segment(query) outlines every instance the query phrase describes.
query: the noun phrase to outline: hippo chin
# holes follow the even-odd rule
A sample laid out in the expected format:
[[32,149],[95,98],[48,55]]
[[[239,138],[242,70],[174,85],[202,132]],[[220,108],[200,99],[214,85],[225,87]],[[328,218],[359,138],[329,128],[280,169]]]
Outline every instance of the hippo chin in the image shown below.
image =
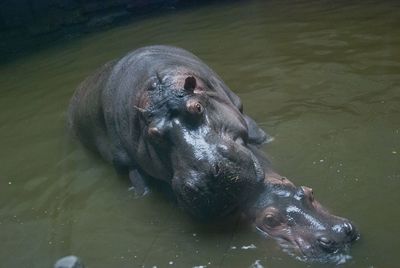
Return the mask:
[[134,51],[120,59],[107,63],[84,81],[77,89],[70,103],[68,114],[68,124],[75,136],[89,149],[98,153],[119,171],[128,173],[137,195],[144,195],[148,190],[145,179],[150,177],[168,182],[172,187],[180,205],[190,213],[198,218],[207,219],[224,216],[234,211],[247,200],[263,181],[264,173],[258,160],[248,148],[248,144],[258,145],[264,142],[267,136],[250,117],[243,113],[241,101],[210,68],[194,55],[182,49],[166,46],[149,46]]
[[304,186],[297,187],[287,179],[273,172],[266,172],[264,186],[246,213],[259,231],[266,236],[276,239],[282,248],[288,253],[295,256],[300,260],[311,262],[319,262],[342,263],[351,258],[348,254],[350,244],[359,238],[359,234],[353,224],[348,220],[344,218],[336,216],[328,212],[314,197],[312,189]]

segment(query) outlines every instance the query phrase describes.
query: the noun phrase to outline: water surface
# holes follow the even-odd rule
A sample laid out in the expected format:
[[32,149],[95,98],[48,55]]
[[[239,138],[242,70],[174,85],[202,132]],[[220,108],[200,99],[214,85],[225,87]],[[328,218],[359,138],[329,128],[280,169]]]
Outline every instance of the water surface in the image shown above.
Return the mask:
[[[126,178],[118,177],[111,166],[89,155],[77,144],[68,142],[65,129],[65,113],[70,97],[78,83],[99,66],[136,48],[152,44],[170,44],[188,49],[208,63],[243,100],[245,109],[275,140],[264,147],[277,170],[297,184],[313,187],[317,198],[335,213],[353,219],[363,236],[352,248],[352,259],[342,267],[397,267],[400,248],[399,212],[400,194],[400,5],[395,1],[314,1],[260,1],[210,5],[162,14],[100,32],[46,46],[34,53],[0,65],[0,267],[50,267],[56,258],[69,254],[81,255],[88,267],[191,267],[203,265],[209,267],[248,267],[257,260],[265,267],[330,267],[330,265],[302,263],[282,252],[274,241],[266,240],[252,228],[233,223],[223,228],[213,228],[198,225],[162,195],[156,192],[142,199],[135,199]],[[255,245],[246,250],[241,247]]]

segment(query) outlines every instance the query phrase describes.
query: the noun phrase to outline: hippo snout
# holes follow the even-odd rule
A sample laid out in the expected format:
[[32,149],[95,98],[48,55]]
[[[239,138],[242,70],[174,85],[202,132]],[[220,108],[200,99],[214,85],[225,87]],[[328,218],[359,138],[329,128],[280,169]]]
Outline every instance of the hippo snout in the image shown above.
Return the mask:
[[238,172],[238,176],[246,177],[250,176],[255,183],[261,183],[264,179],[264,169],[261,164],[257,158],[250,149],[245,146],[241,139],[237,139],[234,141],[226,144],[222,143],[217,145],[216,149],[216,153],[220,156],[221,159],[225,159],[225,162],[228,163],[232,167],[242,167]]
[[214,153],[214,158],[209,157],[208,161],[199,161],[196,165],[186,169],[181,169],[177,170],[172,181],[173,190],[181,207],[197,218],[208,220],[223,217],[231,213],[246,202],[258,188],[258,184],[262,183],[263,171],[257,160],[253,159],[252,155],[248,154],[239,158],[243,159],[241,162],[236,159],[225,157],[218,153]]
[[332,227],[332,231],[338,236],[345,242],[352,242],[358,239],[359,238],[359,234],[354,224],[349,221],[345,220],[343,223],[337,224]]
[[354,225],[351,222],[347,221],[339,225],[335,225],[332,229],[334,232],[330,234],[320,234],[316,236],[316,243],[320,248],[322,250],[327,253],[333,253],[342,248],[344,244],[350,243],[358,239],[359,235]]
[[350,222],[345,222],[343,228],[344,229],[343,231],[347,237],[348,237],[350,242],[351,242],[359,238],[359,234],[357,230],[354,225]]

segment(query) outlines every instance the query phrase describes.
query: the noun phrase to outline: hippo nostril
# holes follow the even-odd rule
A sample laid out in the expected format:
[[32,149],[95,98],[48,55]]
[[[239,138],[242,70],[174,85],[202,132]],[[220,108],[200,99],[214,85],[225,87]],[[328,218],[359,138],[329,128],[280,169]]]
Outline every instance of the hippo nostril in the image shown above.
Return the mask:
[[331,240],[324,236],[322,236],[318,238],[318,242],[323,245],[329,245],[331,244]]
[[216,176],[220,175],[221,169],[219,164],[217,164],[219,163],[215,164],[214,168],[214,172],[215,176]]
[[347,222],[343,224],[343,230],[346,236],[350,238],[350,241],[353,241],[357,239],[358,238],[358,234],[355,227],[349,222]]
[[351,235],[353,232],[353,226],[349,223],[347,222],[343,224],[344,231],[346,235]]
[[336,250],[335,249],[334,245],[335,245],[334,241],[330,239],[325,236],[320,236],[317,240],[318,243],[321,248],[328,252],[332,252]]

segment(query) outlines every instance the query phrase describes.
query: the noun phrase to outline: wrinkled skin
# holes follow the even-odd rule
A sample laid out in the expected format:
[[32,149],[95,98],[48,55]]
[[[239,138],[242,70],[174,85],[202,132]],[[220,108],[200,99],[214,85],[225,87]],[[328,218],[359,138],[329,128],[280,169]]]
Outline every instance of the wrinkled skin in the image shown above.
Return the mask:
[[346,261],[349,256],[347,253],[350,243],[358,239],[359,235],[353,224],[348,220],[344,218],[336,216],[328,212],[314,197],[312,189],[304,186],[297,187],[287,179],[273,172],[266,172],[264,187],[247,213],[251,218],[257,229],[267,236],[275,238],[287,253],[296,256],[303,261],[332,262],[341,263]]
[[107,63],[84,81],[77,89],[70,103],[68,114],[69,127],[82,143],[88,148],[100,154],[103,158],[112,163],[119,172],[127,171],[137,195],[143,195],[148,191],[145,178],[149,177],[168,182],[172,187],[180,205],[190,213],[198,218],[207,219],[224,216],[234,211],[249,198],[257,187],[262,184],[264,176],[260,163],[249,148],[248,144],[258,145],[264,142],[267,136],[250,117],[244,114],[240,100],[209,67],[192,54],[182,49],[165,46],[153,46],[139,49],[118,60]]

